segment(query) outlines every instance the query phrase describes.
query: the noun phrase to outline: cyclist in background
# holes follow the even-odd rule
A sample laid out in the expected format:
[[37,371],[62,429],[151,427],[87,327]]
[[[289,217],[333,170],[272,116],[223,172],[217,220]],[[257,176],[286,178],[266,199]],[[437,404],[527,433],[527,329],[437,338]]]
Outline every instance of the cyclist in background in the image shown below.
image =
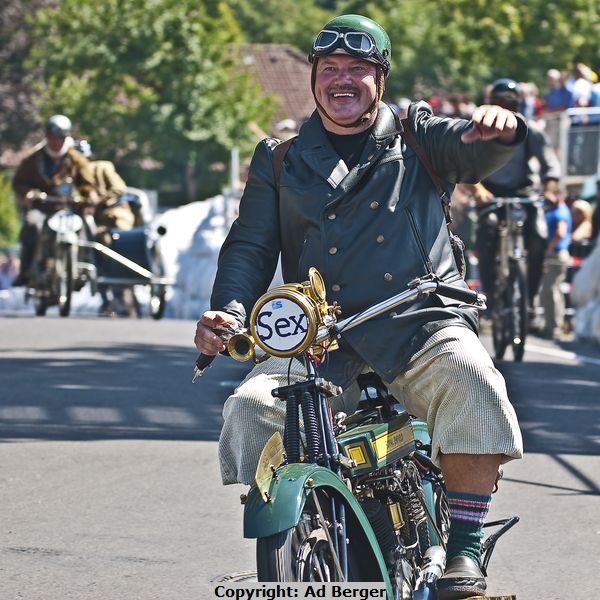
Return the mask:
[[[521,145],[506,164],[479,183],[472,185],[463,185],[473,196],[477,207],[481,208],[496,197],[521,197],[526,198],[540,193],[554,203],[554,196],[561,173],[560,163],[545,133],[533,120],[529,125],[529,132],[525,143]],[[527,204],[525,208],[524,238],[527,256],[528,302],[531,315],[534,314],[535,300],[539,290],[542,278],[544,257],[547,245],[547,227],[543,208]],[[495,275],[495,261],[498,239],[498,215],[496,211],[491,211],[478,221],[475,246],[478,255],[482,287],[490,302],[493,298]],[[519,84],[512,79],[504,78],[496,81],[491,85],[489,102],[515,112],[519,111],[521,104],[521,92]],[[531,158],[536,158],[539,167],[537,172],[532,169]]]

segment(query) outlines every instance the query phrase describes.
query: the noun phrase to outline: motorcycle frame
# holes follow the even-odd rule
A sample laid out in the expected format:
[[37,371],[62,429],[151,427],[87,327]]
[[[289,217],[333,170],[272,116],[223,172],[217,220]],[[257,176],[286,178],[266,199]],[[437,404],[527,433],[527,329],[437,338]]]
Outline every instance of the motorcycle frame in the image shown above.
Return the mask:
[[266,537],[295,527],[298,523],[305,506],[311,495],[318,490],[326,490],[331,499],[332,530],[339,533],[332,539],[328,539],[341,581],[347,581],[348,571],[346,548],[346,538],[348,518],[346,511],[350,511],[351,516],[361,528],[367,544],[361,547],[362,552],[370,552],[372,561],[376,564],[378,571],[372,575],[371,580],[381,580],[386,586],[388,598],[393,598],[393,590],[386,565],[373,529],[358,501],[345,483],[341,471],[340,456],[330,416],[328,394],[323,388],[323,380],[317,379],[315,369],[308,363],[308,377],[305,381],[273,390],[273,395],[287,400],[286,435],[290,433],[287,427],[291,422],[298,426],[297,417],[293,412],[301,408],[291,400],[300,397],[306,426],[309,398],[317,417],[318,431],[306,432],[307,439],[317,433],[324,465],[318,465],[314,456],[314,462],[290,462],[274,470],[274,476],[270,484],[267,503],[256,486],[251,489],[246,500],[244,510],[244,538]]

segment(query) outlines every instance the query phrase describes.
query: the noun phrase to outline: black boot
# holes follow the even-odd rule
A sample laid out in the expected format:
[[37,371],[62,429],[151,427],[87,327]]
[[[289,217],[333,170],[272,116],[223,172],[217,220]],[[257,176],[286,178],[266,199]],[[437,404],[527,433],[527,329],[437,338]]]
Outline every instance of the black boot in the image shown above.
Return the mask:
[[444,575],[437,581],[438,595],[438,600],[457,600],[471,598],[484,597],[487,586],[485,579],[480,567],[472,558],[463,555],[459,555],[449,559]]

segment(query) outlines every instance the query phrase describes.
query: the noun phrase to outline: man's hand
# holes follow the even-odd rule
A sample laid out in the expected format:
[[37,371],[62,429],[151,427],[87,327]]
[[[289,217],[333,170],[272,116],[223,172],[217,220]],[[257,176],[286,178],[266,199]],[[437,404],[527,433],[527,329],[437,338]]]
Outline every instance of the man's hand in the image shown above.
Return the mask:
[[476,108],[471,117],[471,127],[461,135],[461,141],[466,144],[472,143],[478,140],[486,141],[496,139],[500,142],[508,144],[515,140],[518,124],[517,118],[513,112],[495,105],[483,105]]
[[194,341],[195,345],[199,352],[209,356],[213,356],[225,350],[226,346],[224,340],[213,330],[226,329],[237,329],[239,325],[237,320],[232,316],[222,311],[206,311],[197,323]]

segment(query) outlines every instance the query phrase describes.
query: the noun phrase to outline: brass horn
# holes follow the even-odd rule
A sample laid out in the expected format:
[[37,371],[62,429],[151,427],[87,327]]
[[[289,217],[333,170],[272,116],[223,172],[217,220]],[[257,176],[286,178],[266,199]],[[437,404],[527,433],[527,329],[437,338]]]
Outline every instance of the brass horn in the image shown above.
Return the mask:
[[260,358],[256,356],[255,347],[255,340],[250,334],[245,331],[233,335],[227,343],[227,350],[230,356],[237,361],[244,362],[250,360],[257,364],[270,357],[266,354]]

